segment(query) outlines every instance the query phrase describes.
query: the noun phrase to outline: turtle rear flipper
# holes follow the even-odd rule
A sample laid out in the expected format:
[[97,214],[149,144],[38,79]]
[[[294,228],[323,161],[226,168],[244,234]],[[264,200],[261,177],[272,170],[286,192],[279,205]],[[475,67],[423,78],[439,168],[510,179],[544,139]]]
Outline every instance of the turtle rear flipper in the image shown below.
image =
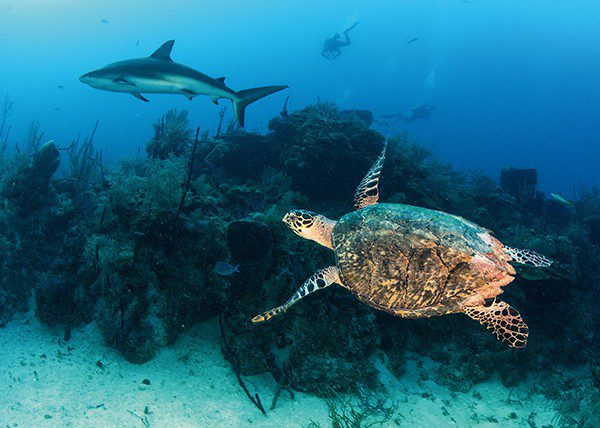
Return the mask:
[[313,292],[324,288],[336,282],[340,283],[337,267],[331,266],[318,271],[309,278],[294,294],[287,302],[280,306],[267,311],[252,318],[252,323],[261,323],[266,321],[273,317],[285,312],[291,306],[307,295]]
[[511,347],[518,348],[526,347],[528,335],[528,327],[522,319],[518,311],[511,307],[506,302],[494,300],[492,304],[488,306],[476,306],[464,308],[464,313],[481,324],[492,330],[497,339]]
[[378,188],[380,175],[385,161],[385,156],[387,145],[387,140],[384,145],[383,150],[359,185],[355,192],[354,199],[354,205],[357,210],[377,203],[379,196],[379,190]]
[[518,249],[506,246],[505,245],[505,250],[510,256],[514,262],[518,263],[532,266],[537,267],[548,267],[552,264],[552,260],[540,254],[530,250],[524,249]]

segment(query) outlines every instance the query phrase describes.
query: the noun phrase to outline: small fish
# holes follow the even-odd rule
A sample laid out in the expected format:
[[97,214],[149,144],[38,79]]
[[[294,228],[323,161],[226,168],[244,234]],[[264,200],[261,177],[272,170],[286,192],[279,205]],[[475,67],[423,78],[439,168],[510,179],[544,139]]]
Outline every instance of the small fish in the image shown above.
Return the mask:
[[107,25],[109,25],[109,21],[106,19],[102,19],[101,18],[100,23]]
[[58,112],[59,111],[60,111],[62,110],[58,107],[54,107],[54,110]]
[[228,276],[232,275],[236,273],[240,273],[239,269],[240,265],[239,264],[235,266],[234,266],[227,262],[221,261],[220,261],[215,264],[214,268],[214,272],[222,276]]
[[64,86],[59,84],[60,85],[57,85],[58,88],[63,90],[66,88]]
[[551,197],[555,200],[563,204],[568,205],[572,205],[572,201],[568,200],[561,195],[556,193],[550,193]]
[[411,44],[417,41],[419,39],[417,38],[413,38],[407,42],[407,44]]
[[141,41],[137,40],[136,45],[137,46],[139,46],[140,42]]

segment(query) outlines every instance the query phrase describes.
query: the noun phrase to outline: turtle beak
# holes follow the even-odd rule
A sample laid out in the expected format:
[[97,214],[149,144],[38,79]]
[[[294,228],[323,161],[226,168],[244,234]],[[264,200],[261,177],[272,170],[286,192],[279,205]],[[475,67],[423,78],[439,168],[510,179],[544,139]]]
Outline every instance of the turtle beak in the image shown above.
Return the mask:
[[282,220],[286,225],[287,225],[291,227],[292,222],[291,213],[286,213]]

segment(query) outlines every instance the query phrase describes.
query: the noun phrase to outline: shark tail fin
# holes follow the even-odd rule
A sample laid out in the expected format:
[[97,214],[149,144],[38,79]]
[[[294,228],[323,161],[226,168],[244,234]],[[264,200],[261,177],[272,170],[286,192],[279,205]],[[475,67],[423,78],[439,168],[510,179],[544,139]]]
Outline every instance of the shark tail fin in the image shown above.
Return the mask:
[[244,127],[245,109],[248,105],[264,97],[287,88],[289,87],[285,85],[281,85],[277,86],[268,86],[248,89],[239,91],[235,93],[235,96],[232,100],[235,117],[240,127]]

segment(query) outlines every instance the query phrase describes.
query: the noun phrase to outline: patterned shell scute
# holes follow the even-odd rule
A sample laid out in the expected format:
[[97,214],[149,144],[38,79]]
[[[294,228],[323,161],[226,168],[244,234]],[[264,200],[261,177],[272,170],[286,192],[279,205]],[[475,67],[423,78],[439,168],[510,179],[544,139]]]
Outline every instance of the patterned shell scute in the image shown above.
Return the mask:
[[491,236],[487,230],[456,216],[428,209],[398,204],[377,204],[349,213],[340,220],[334,229],[333,241],[341,279],[345,286],[355,293],[359,299],[381,310],[406,316],[429,316],[458,311],[460,303],[477,293],[488,298],[501,293],[499,285],[504,285],[511,281],[512,268],[506,263],[499,243],[493,238],[486,240],[481,237]]

